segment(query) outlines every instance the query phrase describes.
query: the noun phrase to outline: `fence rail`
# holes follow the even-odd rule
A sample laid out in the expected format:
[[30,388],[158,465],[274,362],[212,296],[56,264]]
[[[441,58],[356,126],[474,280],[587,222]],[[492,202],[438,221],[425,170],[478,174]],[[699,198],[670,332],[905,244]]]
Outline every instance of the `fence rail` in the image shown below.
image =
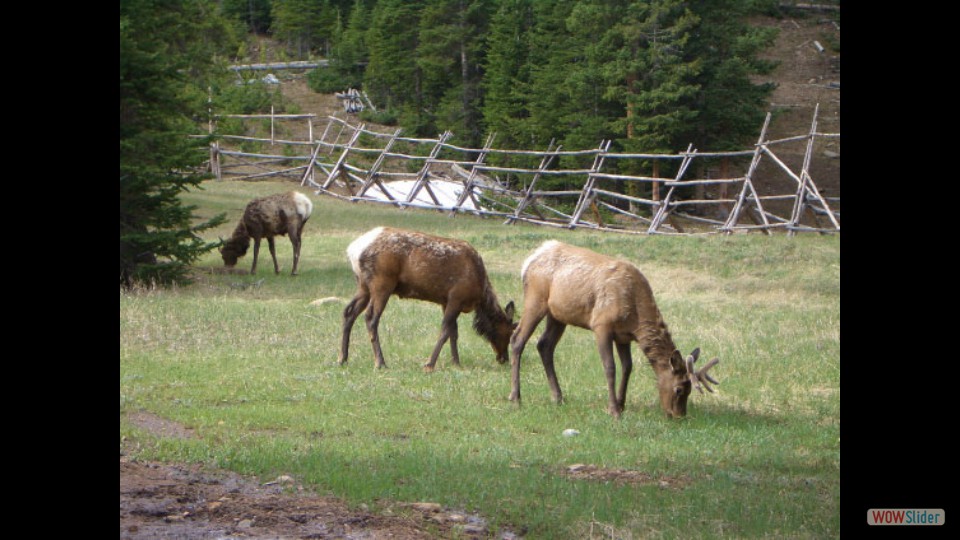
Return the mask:
[[[454,216],[462,212],[504,219],[507,224],[519,221],[557,227],[594,229],[639,234],[725,233],[759,231],[768,234],[774,231],[827,233],[840,231],[839,197],[823,197],[810,173],[816,140],[840,138],[838,133],[819,133],[816,108],[808,134],[773,140],[767,138],[771,117],[769,112],[753,149],[730,152],[701,152],[691,146],[676,154],[611,153],[611,141],[602,141],[594,149],[566,150],[552,141],[545,150],[495,150],[495,133],[488,136],[482,148],[465,148],[452,143],[453,134],[447,131],[435,139],[404,137],[401,129],[381,133],[330,115],[320,137],[314,138],[314,115],[240,115],[219,117],[270,122],[270,138],[236,134],[220,135],[211,147],[211,169],[221,179],[225,174],[248,180],[278,175],[295,179],[321,194],[345,200],[434,209]],[[277,137],[274,127],[280,122],[306,122],[306,141]],[[761,163],[782,177],[780,193],[758,188],[757,176]],[[221,143],[281,146],[282,154],[221,149]],[[788,145],[802,145],[802,163],[791,167],[778,152]],[[692,171],[709,171],[708,167],[692,167],[703,160],[721,161],[721,174],[693,179]],[[742,175],[727,172],[730,162],[747,162]],[[659,177],[660,163],[676,167],[673,177]],[[565,188],[544,190],[544,182],[561,180]],[[651,166],[652,174],[629,174],[622,172]],[[516,165],[517,160],[527,160],[531,166]],[[609,163],[620,165],[613,171]]]

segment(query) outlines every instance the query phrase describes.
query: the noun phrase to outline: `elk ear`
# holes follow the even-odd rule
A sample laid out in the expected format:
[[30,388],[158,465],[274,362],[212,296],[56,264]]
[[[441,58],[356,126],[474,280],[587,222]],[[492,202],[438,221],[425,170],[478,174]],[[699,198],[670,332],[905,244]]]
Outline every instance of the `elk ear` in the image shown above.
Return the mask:
[[512,322],[515,314],[515,306],[513,301],[510,301],[505,308],[504,311],[508,319]]
[[686,365],[683,358],[682,354],[679,350],[675,350],[673,354],[670,358],[670,366],[675,374],[680,374]]

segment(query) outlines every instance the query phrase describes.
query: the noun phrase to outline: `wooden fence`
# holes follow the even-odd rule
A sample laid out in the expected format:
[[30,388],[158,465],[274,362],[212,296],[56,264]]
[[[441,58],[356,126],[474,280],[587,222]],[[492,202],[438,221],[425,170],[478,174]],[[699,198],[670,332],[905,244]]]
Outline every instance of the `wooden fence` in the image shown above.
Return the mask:
[[[819,133],[815,109],[809,132],[780,140],[767,140],[771,117],[768,113],[755,147],[737,152],[701,152],[691,147],[679,154],[637,154],[610,152],[611,141],[601,141],[595,149],[567,151],[551,142],[546,150],[495,150],[495,134],[489,135],[482,148],[463,148],[452,143],[453,133],[447,132],[434,139],[403,137],[400,129],[385,134],[335,117],[326,118],[322,134],[314,138],[315,115],[256,115],[219,117],[259,121],[270,126],[270,138],[245,135],[221,135],[211,148],[211,168],[219,179],[227,175],[246,180],[285,175],[322,194],[346,200],[435,209],[454,215],[465,213],[502,218],[506,223],[525,222],[565,228],[579,227],[636,234],[730,233],[755,230],[768,234],[774,231],[831,233],[840,231],[839,197],[823,197],[810,173],[816,140],[840,138],[838,133]],[[302,140],[288,140],[276,135],[277,122],[299,122]],[[254,143],[284,149],[280,152],[226,150],[221,144]],[[790,146],[803,160],[792,167],[777,152]],[[765,166],[764,179],[773,174],[781,176],[781,182],[758,182],[759,167]],[[649,169],[651,174],[625,174],[617,171]],[[740,176],[729,173],[731,166],[743,167]],[[453,185],[456,199],[443,197]],[[673,171],[670,178],[659,177],[662,170]],[[715,167],[693,165],[699,161]],[[693,170],[705,174],[696,179]]]

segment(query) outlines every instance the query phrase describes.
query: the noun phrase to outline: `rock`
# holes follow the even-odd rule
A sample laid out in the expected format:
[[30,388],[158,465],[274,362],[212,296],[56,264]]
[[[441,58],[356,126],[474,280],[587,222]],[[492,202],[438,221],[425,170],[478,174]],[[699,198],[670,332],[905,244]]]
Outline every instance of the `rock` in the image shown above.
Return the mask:
[[441,511],[442,507],[440,504],[436,503],[422,502],[416,503],[410,503],[409,506],[410,507],[421,512],[428,513],[433,513]]
[[568,437],[574,437],[580,435],[579,431],[575,429],[565,429],[562,433],[563,436]]
[[264,486],[283,485],[290,484],[294,483],[294,478],[288,475],[280,475],[273,481],[265,483]]
[[484,526],[472,524],[465,525],[455,527],[463,534],[470,536],[485,536],[487,533],[487,528]]

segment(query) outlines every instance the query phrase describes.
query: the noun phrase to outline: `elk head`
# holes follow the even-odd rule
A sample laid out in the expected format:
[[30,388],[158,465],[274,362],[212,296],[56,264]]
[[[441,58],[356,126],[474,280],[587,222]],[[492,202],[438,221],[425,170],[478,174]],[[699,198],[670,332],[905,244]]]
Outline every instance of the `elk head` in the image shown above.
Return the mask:
[[513,321],[515,310],[514,302],[510,301],[504,309],[506,320],[499,320],[495,325],[491,342],[498,363],[505,364],[509,359],[509,347],[510,339],[518,324]]
[[688,398],[694,387],[703,394],[703,386],[710,392],[714,392],[707,383],[720,384],[708,375],[707,371],[720,362],[718,358],[714,358],[699,370],[695,370],[694,365],[700,355],[700,349],[696,348],[685,360],[680,352],[675,350],[670,360],[670,369],[661,371],[658,376],[658,385],[660,393],[661,406],[668,416],[680,419],[686,415]]
[[699,370],[694,370],[694,364],[699,356],[700,351],[697,347],[686,360],[687,370],[691,384],[695,388],[702,394],[705,387],[709,392],[713,393],[713,389],[707,383],[720,384],[706,372],[720,362],[718,358],[712,359]]

